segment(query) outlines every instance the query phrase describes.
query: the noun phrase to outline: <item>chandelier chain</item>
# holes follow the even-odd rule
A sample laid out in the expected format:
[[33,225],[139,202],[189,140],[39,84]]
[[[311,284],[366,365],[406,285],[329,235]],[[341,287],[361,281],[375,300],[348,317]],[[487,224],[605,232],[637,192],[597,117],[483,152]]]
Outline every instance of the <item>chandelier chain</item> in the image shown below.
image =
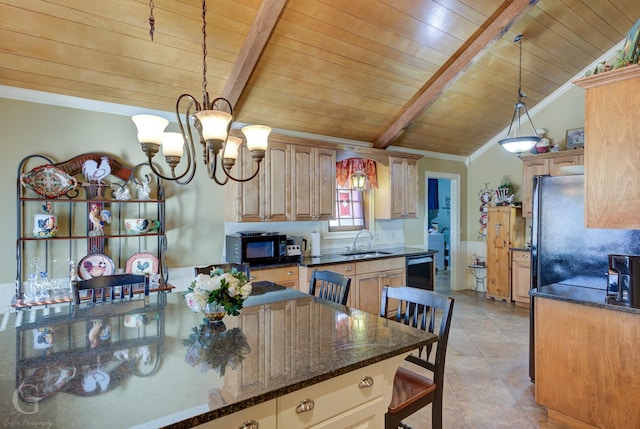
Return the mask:
[[206,39],[207,35],[206,30],[206,14],[207,10],[206,5],[206,0],[202,0],[202,18],[203,24],[202,29],[203,39],[202,43],[203,55],[203,83],[202,81],[203,94],[207,94],[207,65],[206,61],[207,53]]
[[520,102],[522,98],[527,98],[526,94],[522,92],[522,83],[521,85],[522,77],[522,35],[518,35],[515,39],[519,46],[519,73],[518,90],[518,94],[519,100]]
[[154,1],[150,0],[149,4],[150,10],[149,23],[150,29],[149,27],[149,32],[151,39],[152,42],[153,40],[155,28],[155,19],[153,14],[154,6]]

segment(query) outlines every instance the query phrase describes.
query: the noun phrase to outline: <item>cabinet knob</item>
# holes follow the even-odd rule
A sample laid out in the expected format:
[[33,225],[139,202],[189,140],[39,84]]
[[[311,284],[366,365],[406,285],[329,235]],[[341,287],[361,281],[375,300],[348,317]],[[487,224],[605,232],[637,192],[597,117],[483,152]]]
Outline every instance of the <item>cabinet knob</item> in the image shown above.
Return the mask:
[[347,267],[346,266],[345,271],[350,272],[348,271],[352,271],[352,267]]
[[259,427],[259,422],[254,420],[248,420],[239,426],[238,429],[258,429]]
[[254,275],[250,275],[250,280],[256,280],[256,276]]
[[315,405],[313,400],[311,399],[303,399],[296,407],[296,413],[299,414],[307,412],[313,410]]
[[374,382],[373,378],[370,376],[366,376],[360,380],[358,387],[361,389],[371,387],[373,386]]
[[287,274],[289,276],[293,275],[293,272],[292,271],[288,271]]

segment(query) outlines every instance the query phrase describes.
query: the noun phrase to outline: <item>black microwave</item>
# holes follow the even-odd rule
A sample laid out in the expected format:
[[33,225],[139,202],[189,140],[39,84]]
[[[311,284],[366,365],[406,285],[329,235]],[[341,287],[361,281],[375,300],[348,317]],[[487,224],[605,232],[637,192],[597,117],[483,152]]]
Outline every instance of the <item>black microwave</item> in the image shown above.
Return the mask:
[[234,263],[248,263],[255,266],[275,264],[287,262],[287,239],[285,235],[275,233],[253,232],[241,232],[232,234],[226,236],[226,256],[227,262]]

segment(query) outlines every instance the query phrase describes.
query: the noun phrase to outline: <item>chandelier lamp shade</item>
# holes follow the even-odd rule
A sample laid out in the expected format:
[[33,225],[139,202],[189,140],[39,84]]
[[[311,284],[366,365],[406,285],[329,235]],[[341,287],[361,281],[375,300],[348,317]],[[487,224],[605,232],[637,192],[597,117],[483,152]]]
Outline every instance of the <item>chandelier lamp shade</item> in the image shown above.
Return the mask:
[[[529,151],[541,140],[537,135],[535,126],[534,126],[523,99],[526,98],[526,94],[522,91],[522,35],[519,35],[514,38],[514,43],[518,43],[520,55],[519,62],[518,99],[506,137],[497,141],[503,148],[510,152],[518,154]],[[525,132],[522,127],[528,123],[531,126],[532,135]]]
[[[219,97],[211,101],[207,92],[206,5],[206,0],[202,0],[203,66],[202,99],[201,103],[191,94],[183,94],[178,97],[175,108],[180,132],[164,132],[169,121],[162,117],[151,115],[138,115],[131,117],[138,130],[138,138],[142,151],[146,154],[149,166],[156,175],[165,180],[170,180],[182,185],[190,183],[194,176],[196,169],[194,137],[198,139],[202,147],[204,161],[210,178],[220,185],[225,185],[229,179],[239,182],[245,182],[257,177],[268,146],[268,138],[271,128],[263,125],[249,125],[241,128],[246,140],[247,148],[257,165],[255,172],[248,177],[237,178],[230,173],[237,160],[243,139],[231,134],[234,116],[231,102],[225,98]],[[171,171],[171,175],[165,175],[154,165],[153,160],[160,148]],[[186,169],[177,175],[176,169],[186,151]],[[219,178],[218,170],[223,171]],[[195,127],[197,134],[192,131]]]

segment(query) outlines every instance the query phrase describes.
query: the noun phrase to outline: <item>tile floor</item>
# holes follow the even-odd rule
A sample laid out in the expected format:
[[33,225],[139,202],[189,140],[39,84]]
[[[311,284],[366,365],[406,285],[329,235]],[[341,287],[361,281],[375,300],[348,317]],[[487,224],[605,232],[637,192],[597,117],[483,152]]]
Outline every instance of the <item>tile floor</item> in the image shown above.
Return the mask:
[[[534,397],[534,385],[529,380],[528,369],[529,310],[505,302],[487,301],[484,293],[472,291],[449,291],[447,272],[441,272],[436,279],[436,292],[455,298],[455,302],[446,363],[443,409],[443,428],[520,428],[565,428],[565,426],[548,420],[546,410],[536,405]],[[431,405],[406,419],[404,423],[415,429],[431,428]]]

